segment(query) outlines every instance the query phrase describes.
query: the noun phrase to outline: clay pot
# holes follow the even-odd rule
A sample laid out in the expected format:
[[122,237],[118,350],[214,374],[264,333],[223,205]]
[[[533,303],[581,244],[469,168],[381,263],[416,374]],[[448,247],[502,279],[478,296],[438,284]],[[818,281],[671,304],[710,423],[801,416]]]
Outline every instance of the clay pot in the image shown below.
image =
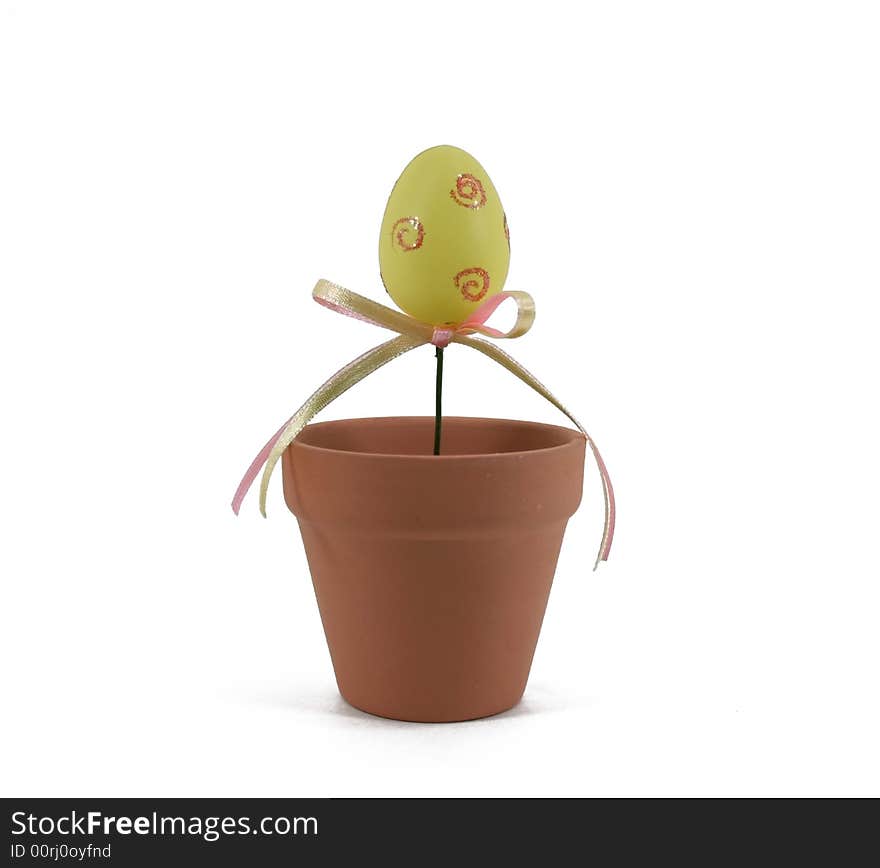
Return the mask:
[[443,418],[443,455],[433,457],[433,417],[396,417],[334,421],[308,425],[283,456],[284,495],[300,526],[339,690],[350,705],[379,716],[411,721],[442,722],[480,718],[509,709],[521,699],[529,673],[567,521],[580,504],[586,439],[575,430],[530,422],[472,418]]

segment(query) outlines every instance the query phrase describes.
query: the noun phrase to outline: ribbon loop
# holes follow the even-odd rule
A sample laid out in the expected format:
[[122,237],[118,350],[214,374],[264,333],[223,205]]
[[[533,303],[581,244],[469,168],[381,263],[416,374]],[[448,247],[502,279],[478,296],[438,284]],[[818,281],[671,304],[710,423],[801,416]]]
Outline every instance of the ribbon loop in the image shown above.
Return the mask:
[[[416,347],[426,344],[444,348],[451,343],[460,343],[484,354],[512,373],[565,414],[584,435],[594,455],[599,469],[605,502],[605,524],[596,564],[608,558],[614,532],[616,511],[613,488],[605,465],[594,443],[578,420],[529,372],[510,356],[489,342],[469,336],[479,334],[498,339],[510,339],[522,336],[531,328],[535,318],[535,305],[531,295],[522,291],[508,291],[497,293],[482,304],[461,324],[432,326],[324,279],[318,281],[312,293],[314,300],[323,306],[342,314],[396,332],[398,336],[366,352],[338,371],[311,395],[297,411],[273,436],[258,454],[241,480],[232,502],[232,509],[237,515],[244,497],[262,467],[263,473],[260,488],[260,510],[265,517],[268,486],[274,468],[284,451],[318,412],[358,382],[390,361]],[[513,299],[517,306],[517,315],[513,326],[506,333],[487,325],[487,321],[506,299]]]
[[[511,339],[520,337],[529,331],[535,320],[535,304],[531,295],[523,291],[506,291],[494,295],[485,302],[456,330],[459,335],[471,334],[475,332],[498,339]],[[505,333],[495,328],[486,325],[486,320],[508,299],[513,299],[517,305],[517,318],[512,328]]]

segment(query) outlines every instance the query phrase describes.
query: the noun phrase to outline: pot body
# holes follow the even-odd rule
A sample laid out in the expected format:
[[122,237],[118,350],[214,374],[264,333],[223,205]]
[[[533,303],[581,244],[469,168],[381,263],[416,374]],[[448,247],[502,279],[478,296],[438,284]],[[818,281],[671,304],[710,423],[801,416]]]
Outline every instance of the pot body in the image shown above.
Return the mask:
[[299,523],[339,689],[349,704],[376,715],[409,721],[442,722],[480,718],[512,708],[524,693],[567,521],[580,504],[586,439],[577,431],[555,426],[516,421],[448,417],[443,420],[443,455],[432,456],[434,419],[430,417],[397,417],[326,422],[308,426],[283,455],[284,498]]

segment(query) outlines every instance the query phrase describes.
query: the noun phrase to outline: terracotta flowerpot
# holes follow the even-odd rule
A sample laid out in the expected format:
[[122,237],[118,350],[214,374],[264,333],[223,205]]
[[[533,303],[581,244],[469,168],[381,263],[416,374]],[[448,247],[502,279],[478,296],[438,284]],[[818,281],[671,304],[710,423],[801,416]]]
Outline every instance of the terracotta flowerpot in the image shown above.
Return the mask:
[[480,718],[512,708],[524,693],[567,521],[580,504],[586,439],[575,430],[532,422],[448,417],[443,419],[443,455],[433,457],[433,417],[395,417],[324,422],[307,426],[283,456],[284,498],[299,522],[339,689],[349,704],[376,715],[409,721],[440,722]]

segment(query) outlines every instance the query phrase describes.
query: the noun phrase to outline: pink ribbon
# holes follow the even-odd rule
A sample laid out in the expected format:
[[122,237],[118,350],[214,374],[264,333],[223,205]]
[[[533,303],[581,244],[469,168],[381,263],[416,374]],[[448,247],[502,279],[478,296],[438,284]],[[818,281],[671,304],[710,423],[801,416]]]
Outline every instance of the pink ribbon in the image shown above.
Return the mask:
[[274,446],[281,436],[292,417],[290,417],[269,440],[256,456],[243,477],[237,488],[232,501],[233,512],[238,515],[245,496],[265,463]]
[[500,292],[488,299],[482,304],[460,325],[453,327],[435,327],[432,335],[431,344],[440,348],[445,348],[453,339],[456,334],[466,335],[478,332],[485,335],[497,338],[507,337],[508,334],[485,324],[489,318],[505,300],[515,297],[511,292]]

